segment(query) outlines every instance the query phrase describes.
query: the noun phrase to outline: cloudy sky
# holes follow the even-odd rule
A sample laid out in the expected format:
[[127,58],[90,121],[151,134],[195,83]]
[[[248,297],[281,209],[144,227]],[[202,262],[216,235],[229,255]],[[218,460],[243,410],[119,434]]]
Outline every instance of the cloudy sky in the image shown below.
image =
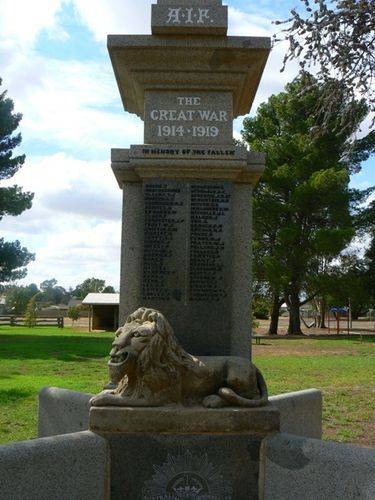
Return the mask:
[[[26,164],[11,181],[35,193],[33,208],[18,217],[8,217],[1,221],[1,234],[8,240],[18,239],[31,251],[36,252],[36,260],[28,267],[28,275],[23,283],[37,283],[53,277],[64,287],[74,286],[89,276],[99,277],[118,288],[119,282],[121,211],[121,193],[111,172],[109,159],[111,147],[127,147],[131,144],[142,143],[142,123],[140,119],[123,111],[106,48],[106,34],[150,34],[150,0],[0,0],[0,76],[3,80],[3,86],[15,102],[16,110],[23,113],[21,130],[23,141],[20,151],[27,155]],[[291,8],[299,4],[299,0],[229,0],[230,35],[267,36],[273,34],[272,20],[285,18]],[[280,46],[273,51],[268,64],[252,111],[271,94],[279,91],[295,74],[295,66],[291,65],[285,73],[279,73],[284,48]],[[375,184],[374,160],[366,163],[361,173],[352,180],[354,185],[364,187]],[[235,132],[241,131],[242,118],[235,121]]]

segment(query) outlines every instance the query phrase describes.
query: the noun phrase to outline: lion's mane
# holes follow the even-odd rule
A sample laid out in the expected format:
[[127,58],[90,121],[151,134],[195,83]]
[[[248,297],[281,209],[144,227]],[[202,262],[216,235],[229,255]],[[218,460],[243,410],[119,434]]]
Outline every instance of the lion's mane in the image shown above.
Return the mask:
[[[168,321],[163,315],[154,309],[140,308],[127,318],[125,325],[134,324],[134,330],[140,325],[146,322],[154,323],[154,332],[151,339],[137,358],[137,369],[134,380],[130,380],[126,373],[118,385],[115,393],[138,399],[149,398],[154,394],[168,394],[168,398],[176,401],[180,400],[181,378],[184,372],[189,371],[197,372],[197,360],[180,346]],[[122,335],[122,327],[117,331],[117,336]]]

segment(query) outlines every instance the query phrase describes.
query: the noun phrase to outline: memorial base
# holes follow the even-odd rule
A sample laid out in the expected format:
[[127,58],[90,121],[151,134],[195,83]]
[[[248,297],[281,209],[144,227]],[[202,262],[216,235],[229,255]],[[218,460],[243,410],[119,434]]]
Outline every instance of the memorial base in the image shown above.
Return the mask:
[[259,453],[262,440],[271,434],[279,431],[279,413],[273,406],[257,409],[231,409],[209,410],[202,408],[116,408],[112,407],[92,408],[90,412],[90,429],[107,439],[109,445],[111,469],[110,475],[111,499],[120,499],[169,500],[183,498],[187,499],[220,500],[258,498]]

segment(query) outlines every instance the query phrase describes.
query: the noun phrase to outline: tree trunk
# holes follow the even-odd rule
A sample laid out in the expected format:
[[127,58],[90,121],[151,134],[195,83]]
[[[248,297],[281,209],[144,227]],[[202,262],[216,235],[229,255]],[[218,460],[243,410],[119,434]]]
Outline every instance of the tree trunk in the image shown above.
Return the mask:
[[294,288],[289,295],[288,303],[289,313],[289,323],[287,335],[304,335],[301,329],[300,310],[300,303],[298,289]]
[[278,334],[278,330],[279,316],[280,308],[282,304],[279,297],[279,293],[275,292],[273,294],[272,308],[271,315],[271,320],[268,332],[267,334],[270,335],[276,335]]
[[323,297],[319,299],[319,319],[317,327],[320,328],[325,329],[327,328],[325,323],[327,306],[325,297]]
[[352,305],[352,320],[358,320],[358,319],[360,315],[360,311],[359,309],[355,309]]

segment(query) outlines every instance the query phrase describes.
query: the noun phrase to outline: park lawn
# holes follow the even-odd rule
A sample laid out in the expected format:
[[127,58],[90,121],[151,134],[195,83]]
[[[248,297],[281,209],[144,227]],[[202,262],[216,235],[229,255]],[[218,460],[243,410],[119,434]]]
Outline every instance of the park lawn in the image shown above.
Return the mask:
[[55,327],[42,327],[29,329],[22,327],[8,327],[0,326],[0,443],[33,438],[37,433],[37,396],[40,389],[45,386],[56,386],[79,391],[96,393],[100,391],[107,380],[106,358],[113,338],[113,334],[102,333],[98,334],[79,332],[69,328],[62,330]]
[[[374,418],[375,358],[375,337],[363,341],[342,339],[336,340],[327,339],[275,340],[263,340],[262,345],[253,347],[254,361],[263,371],[272,394],[315,387],[324,391],[324,438],[367,445],[375,445]],[[34,438],[37,432],[37,395],[42,386],[56,386],[79,391],[97,393],[107,381],[106,360],[113,335],[105,333],[96,334],[81,332],[68,328],[62,330],[52,327],[37,328],[9,327],[0,326],[0,443]]]
[[310,339],[264,340],[260,346],[253,346],[253,361],[263,371],[271,394],[276,394],[312,388],[323,390],[324,405],[323,410],[323,438],[331,440],[354,443],[367,446],[375,446],[375,336],[365,337],[362,342],[358,339],[351,340],[343,338]]

